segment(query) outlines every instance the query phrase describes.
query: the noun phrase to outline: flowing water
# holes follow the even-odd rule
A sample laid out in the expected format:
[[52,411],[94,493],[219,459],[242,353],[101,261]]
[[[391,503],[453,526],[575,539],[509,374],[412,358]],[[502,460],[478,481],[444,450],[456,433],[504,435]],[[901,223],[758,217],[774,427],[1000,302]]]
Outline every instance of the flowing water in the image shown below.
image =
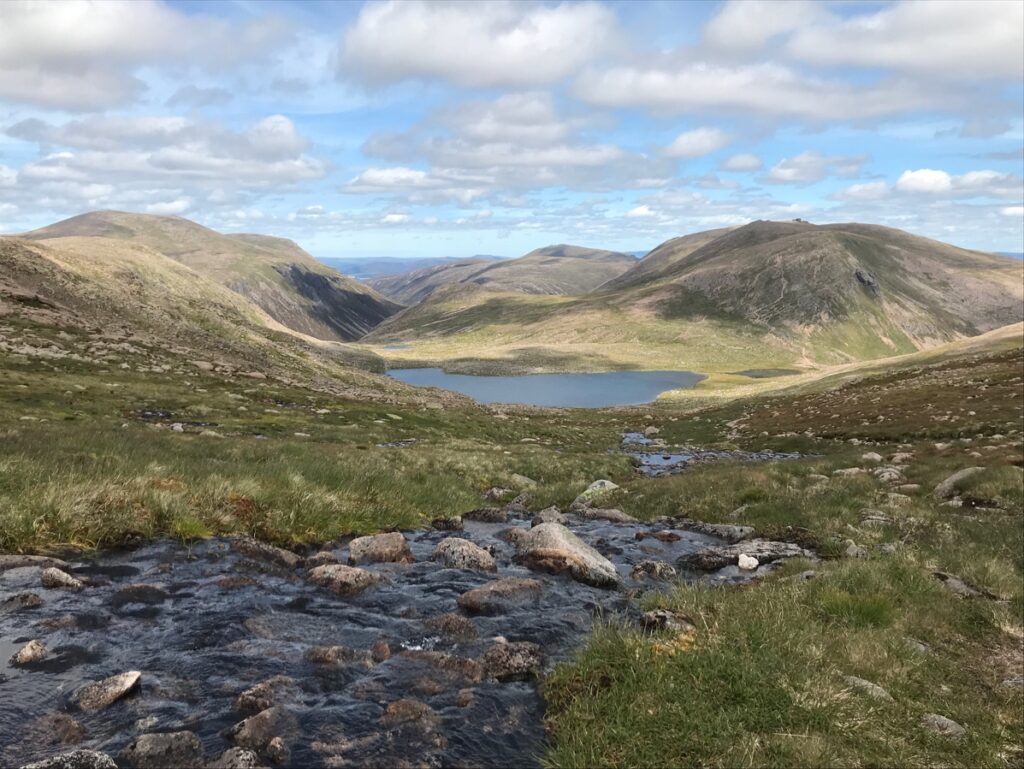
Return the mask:
[[656,446],[656,439],[652,439],[639,432],[623,433],[623,446],[629,449],[627,453],[638,461],[637,471],[642,475],[649,477],[657,477],[676,474],[684,471],[691,464],[711,461],[726,460],[752,462],[795,460],[804,457],[798,452],[776,452],[768,450],[755,452],[738,450],[687,448],[680,450]]
[[652,402],[663,392],[674,389],[689,389],[704,379],[704,375],[683,371],[630,371],[593,373],[537,374],[514,376],[485,376],[448,373],[439,368],[390,369],[387,375],[411,385],[435,387],[461,393],[483,403],[496,403],[559,407],[603,407],[617,405],[637,405]]

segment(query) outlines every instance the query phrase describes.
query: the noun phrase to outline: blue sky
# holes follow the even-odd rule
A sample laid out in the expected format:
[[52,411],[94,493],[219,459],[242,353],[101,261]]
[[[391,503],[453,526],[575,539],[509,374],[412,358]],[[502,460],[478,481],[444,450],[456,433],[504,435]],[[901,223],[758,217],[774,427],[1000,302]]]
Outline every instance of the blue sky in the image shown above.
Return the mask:
[[220,230],[261,232],[291,237],[319,257],[517,255],[556,241],[639,252],[677,235],[759,219],[877,222],[972,248],[1024,252],[1024,3],[1013,0],[888,3],[736,2],[429,3],[99,2],[0,3],[0,232],[18,232],[99,207],[184,216]]

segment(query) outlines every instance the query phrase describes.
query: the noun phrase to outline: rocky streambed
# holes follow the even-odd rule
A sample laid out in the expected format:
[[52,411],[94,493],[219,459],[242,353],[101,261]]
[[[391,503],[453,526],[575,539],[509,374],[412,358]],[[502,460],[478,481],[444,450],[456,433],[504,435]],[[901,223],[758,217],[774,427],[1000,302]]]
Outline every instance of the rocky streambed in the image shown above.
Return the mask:
[[189,545],[163,540],[129,550],[101,552],[66,562],[0,555],[0,766],[17,766],[76,750],[98,750],[122,766],[538,766],[545,744],[536,676],[579,648],[598,617],[644,622],[632,598],[677,577],[725,582],[749,579],[779,558],[803,554],[796,546],[761,542],[740,527],[708,527],[683,519],[641,523],[581,500],[567,516],[551,508],[534,517],[519,503],[434,522],[437,528],[337,542],[304,557],[243,538],[218,538]]

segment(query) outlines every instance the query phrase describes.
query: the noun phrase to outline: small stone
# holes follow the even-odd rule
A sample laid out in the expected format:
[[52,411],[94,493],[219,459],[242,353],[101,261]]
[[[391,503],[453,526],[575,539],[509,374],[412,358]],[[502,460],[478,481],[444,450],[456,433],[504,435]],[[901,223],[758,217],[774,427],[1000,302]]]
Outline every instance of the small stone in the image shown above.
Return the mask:
[[515,473],[509,477],[516,489],[535,488],[538,482],[526,476]]
[[463,593],[457,600],[458,605],[466,611],[475,614],[498,614],[509,604],[520,605],[537,601],[542,591],[542,584],[537,580],[513,577],[495,580]]
[[304,656],[305,660],[313,664],[338,666],[343,665],[354,665],[366,669],[370,669],[373,663],[371,654],[366,652],[339,645],[332,646],[314,646],[307,650]]
[[258,756],[254,751],[244,748],[233,747],[221,754],[219,758],[209,764],[209,769],[260,769],[262,765]]
[[578,514],[582,517],[591,520],[604,520],[615,523],[636,523],[637,519],[617,509],[610,509],[596,508],[588,506],[578,510]]
[[635,565],[631,572],[631,578],[637,580],[648,578],[661,581],[667,581],[675,578],[677,574],[676,569],[669,564],[662,561],[652,560],[642,560]]
[[742,553],[738,556],[737,565],[739,569],[751,571],[757,569],[759,565],[759,562],[757,558]]
[[307,575],[307,580],[319,586],[328,588],[341,595],[351,595],[362,591],[380,582],[382,578],[377,574],[362,569],[341,564],[329,564],[314,568]]
[[400,532],[389,533],[359,537],[349,542],[349,564],[355,564],[370,562],[410,562],[414,560],[404,535]]
[[475,698],[473,690],[468,688],[464,688],[459,690],[456,696],[456,705],[463,708],[471,705]]
[[232,547],[237,551],[249,557],[267,561],[292,569],[297,568],[302,562],[302,558],[293,552],[246,537],[240,537],[232,540]]
[[90,750],[77,750],[23,765],[20,769],[117,769],[117,765],[111,757],[101,752]]
[[335,554],[329,551],[320,551],[305,559],[305,565],[307,569],[313,569],[320,566],[336,564],[340,561]]
[[285,741],[280,736],[276,736],[267,744],[266,751],[267,755],[274,764],[284,764],[288,762],[290,758],[290,751]]
[[553,506],[543,509],[532,519],[531,523],[532,527],[544,523],[557,523],[563,525],[567,524],[567,518],[562,514],[557,506]]
[[20,649],[10,660],[10,665],[19,666],[27,665],[38,662],[44,659],[47,651],[44,645],[38,640],[32,640]]
[[79,591],[84,587],[84,583],[62,570],[54,567],[43,569],[41,576],[41,582],[43,587],[49,589],[66,589],[74,591]]
[[522,642],[499,642],[492,645],[485,653],[481,661],[485,673],[488,677],[503,681],[527,679],[534,676],[541,667],[543,662],[539,645],[524,641]]
[[448,613],[427,619],[424,623],[428,628],[443,635],[468,640],[476,638],[477,633],[472,621],[458,614],[452,613]]
[[59,559],[45,556],[25,555],[0,554],[0,572],[18,568],[33,567],[67,569],[71,567],[68,563]]
[[461,516],[453,516],[451,517],[442,517],[436,518],[431,521],[431,525],[435,530],[444,531],[459,531],[463,529],[463,521]]
[[189,731],[143,735],[134,740],[121,754],[121,758],[127,763],[137,769],[178,769],[182,767],[193,767],[202,765],[203,752],[201,743],[197,735]]
[[416,722],[425,722],[436,726],[440,721],[440,717],[428,704],[412,699],[401,699],[387,705],[381,718],[381,723],[386,726],[394,726],[405,723]]
[[295,694],[297,690],[294,679],[284,675],[276,675],[246,690],[239,695],[235,703],[235,709],[244,715],[254,715],[273,706],[286,704]]
[[227,731],[227,735],[237,746],[258,751],[266,748],[273,739],[294,732],[297,727],[296,719],[288,710],[279,706],[274,706],[244,720],[236,724]]
[[1008,678],[1002,681],[1000,685],[1004,688],[1013,689],[1024,689],[1024,676],[1015,676],[1017,677]]
[[883,688],[874,683],[855,676],[847,676],[843,678],[849,686],[875,699],[890,702],[894,701],[891,695]]
[[501,508],[482,508],[464,513],[461,517],[461,519],[486,523],[506,523],[508,520],[508,514],[506,510]]
[[869,552],[865,548],[858,545],[852,541],[848,540],[847,543],[847,547],[844,552],[845,557],[853,559],[861,559],[869,557]]
[[903,484],[896,487],[897,492],[902,494],[909,495],[917,493],[921,488],[921,484]]
[[384,639],[378,639],[371,648],[371,656],[374,662],[379,663],[383,662],[389,659],[391,655],[391,651],[388,642]]
[[44,601],[38,594],[26,592],[24,593],[19,593],[0,602],[0,611],[13,613],[18,611],[34,609],[38,608],[44,605]]
[[589,502],[620,488],[618,485],[606,479],[601,479],[593,482],[577,497],[577,500]]
[[493,556],[485,550],[466,539],[454,538],[446,538],[437,545],[432,554],[432,560],[441,560],[447,568],[493,572],[497,570],[496,562]]
[[567,573],[577,581],[597,587],[614,587],[620,583],[620,577],[614,565],[598,552],[580,539],[565,527],[555,523],[546,523],[532,528],[524,535],[516,546],[516,559],[531,569],[557,573]]
[[966,729],[961,725],[954,721],[944,716],[932,713],[929,713],[922,716],[920,723],[922,728],[941,735],[953,738],[958,738],[962,736],[966,733]]
[[99,710],[109,706],[135,689],[138,685],[141,678],[141,673],[137,671],[129,671],[95,682],[87,684],[81,687],[73,694],[72,699],[79,708],[85,711]]
[[649,630],[663,630],[675,633],[688,633],[696,630],[696,626],[687,618],[665,609],[658,609],[645,612],[642,616],[642,625]]

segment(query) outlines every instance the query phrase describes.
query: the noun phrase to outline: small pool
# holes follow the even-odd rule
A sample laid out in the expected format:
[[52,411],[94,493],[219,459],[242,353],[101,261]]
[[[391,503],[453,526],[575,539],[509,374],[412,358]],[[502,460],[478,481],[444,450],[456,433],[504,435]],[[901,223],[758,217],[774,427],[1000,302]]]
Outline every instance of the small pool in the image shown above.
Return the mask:
[[391,369],[389,376],[412,385],[442,388],[463,394],[483,403],[499,403],[559,407],[596,407],[645,404],[654,400],[663,392],[674,389],[691,388],[703,379],[705,375],[684,371],[640,371],[522,375],[514,376],[485,376],[448,373],[439,368]]

